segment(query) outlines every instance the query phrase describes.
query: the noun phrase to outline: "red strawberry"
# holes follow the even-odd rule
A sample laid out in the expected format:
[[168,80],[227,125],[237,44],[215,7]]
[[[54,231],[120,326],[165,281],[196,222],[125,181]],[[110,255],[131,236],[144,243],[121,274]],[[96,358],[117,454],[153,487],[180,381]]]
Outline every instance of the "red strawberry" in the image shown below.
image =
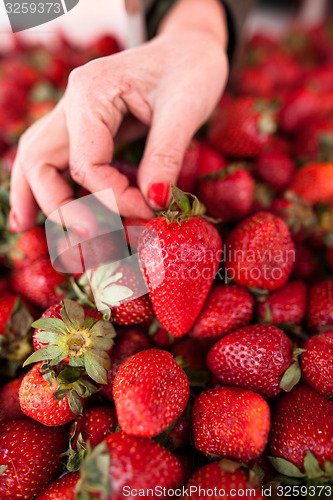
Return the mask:
[[6,253],[9,260],[15,268],[21,268],[32,263],[33,262],[42,258],[48,256],[48,248],[44,228],[40,226],[36,226],[24,233],[12,235],[10,235],[5,245],[6,249]]
[[119,423],[122,429],[128,434],[147,437],[155,436],[167,428],[185,409],[189,396],[189,385],[186,375],[174,360],[170,353],[156,349],[150,349],[136,354],[125,361],[118,370],[114,383],[113,394]]
[[310,278],[315,275],[318,270],[318,263],[314,254],[313,250],[308,246],[304,244],[295,244],[295,261],[294,266],[292,272],[292,276],[297,279],[301,279],[306,280]]
[[310,204],[326,203],[333,202],[333,163],[311,163],[306,165],[297,171],[290,189]]
[[127,243],[130,247],[133,253],[137,249],[139,237],[141,233],[147,222],[147,220],[141,218],[129,217],[125,217],[123,220],[123,224]]
[[235,285],[229,285],[216,284],[212,288],[207,298],[203,308],[194,325],[189,335],[194,338],[219,338],[246,325],[250,322],[253,313],[254,301],[251,295],[245,288]]
[[116,412],[112,406],[101,405],[99,406],[95,406],[85,410],[81,416],[77,417],[71,427],[70,436],[73,432],[75,422],[77,425],[75,440],[73,444],[73,448],[76,449],[76,439],[81,432],[83,441],[88,442],[94,447],[98,445],[105,438],[116,430],[117,422]]
[[78,472],[73,472],[62,476],[58,479],[49,485],[35,500],[76,500],[76,486],[80,476]]
[[66,278],[54,269],[49,258],[45,257],[35,261],[21,269],[17,269],[13,274],[12,281],[12,286],[13,290],[25,297],[40,308],[44,309],[60,301],[65,295],[63,288],[66,283]]
[[245,96],[231,101],[227,106],[220,108],[213,118],[209,128],[208,137],[210,143],[223,153],[232,157],[243,158],[252,158],[258,155],[269,143],[272,135],[276,129],[276,125],[274,119],[274,112],[270,109],[269,105],[258,101],[254,98]]
[[[281,379],[286,371],[293,361],[292,348],[287,336],[279,329],[270,325],[260,324],[248,326],[228,335],[215,344],[207,356],[207,363],[208,367],[221,384],[239,387],[252,390],[267,398],[276,396],[282,389]],[[292,381],[294,385],[299,381],[300,373],[299,369]],[[289,384],[288,391],[291,388]]]
[[[304,471],[305,459],[310,451],[318,461],[320,466],[323,467],[326,461],[333,461],[333,428],[332,424],[333,416],[333,403],[309,387],[299,384],[289,393],[282,396],[277,405],[272,423],[272,428],[270,438],[270,444],[271,452],[274,457],[279,457],[294,464],[302,471]],[[275,460],[273,464],[275,468],[279,463]]]
[[302,377],[304,381],[322,395],[332,398],[333,396],[333,366],[331,361],[333,358],[333,330],[327,330],[314,336],[307,341],[304,346],[305,352],[302,354],[301,359]]
[[217,456],[234,459],[246,463],[261,455],[267,443],[270,426],[270,411],[267,403],[261,396],[245,389],[224,387],[203,391],[196,399],[193,406],[193,429],[195,446],[202,453],[208,456]]
[[148,349],[151,347],[147,335],[137,327],[129,327],[118,331],[115,341],[115,345],[112,349],[111,354],[111,368],[107,374],[107,384],[103,385],[101,389],[101,394],[111,401],[113,401],[113,382],[120,367],[125,360],[137,353]]
[[180,173],[178,177],[177,186],[183,191],[188,193],[194,191],[199,167],[200,145],[194,138],[190,144],[186,151],[184,156]]
[[0,496],[2,500],[11,500],[15,499],[30,500],[40,493],[49,483],[55,479],[60,471],[61,465],[60,455],[67,447],[67,433],[65,428],[52,428],[44,426],[30,419],[25,420],[15,421],[0,425],[0,464],[6,467],[1,476],[0,485]]
[[[69,380],[65,380],[62,384],[58,378],[52,377],[51,384],[43,378],[41,371],[42,362],[35,365],[23,378],[19,391],[19,397],[21,408],[24,414],[37,421],[47,426],[60,426],[74,419],[81,412],[87,398],[82,397],[85,393],[86,388],[84,384],[74,386]],[[79,375],[77,375],[75,382],[79,381]],[[79,393],[74,390],[78,389]]]
[[333,325],[333,280],[326,280],[312,286],[310,290],[309,297],[307,315],[307,323],[310,330],[315,333],[319,333],[321,329]]
[[226,266],[229,276],[234,279],[237,284],[254,288],[258,288],[272,290],[279,288],[285,284],[291,272],[294,260],[294,245],[287,227],[282,220],[267,212],[260,212],[240,222],[227,238],[226,247]]
[[272,98],[274,94],[274,89],[275,85],[274,78],[271,74],[267,72],[265,68],[261,66],[248,66],[241,69],[237,75],[237,78],[235,82],[236,88],[238,95],[244,95],[253,96],[259,98]]
[[206,370],[206,356],[211,347],[214,340],[208,339],[194,339],[187,336],[176,340],[170,348],[170,352],[182,368],[198,371]]
[[258,177],[260,179],[266,183],[276,191],[282,191],[288,187],[292,179],[295,172],[295,165],[289,156],[281,152],[273,152],[263,152],[255,159],[255,168],[254,172]]
[[258,304],[257,311],[259,320],[266,323],[281,324],[287,324],[292,327],[300,324],[304,318],[306,307],[307,291],[306,286],[303,281],[297,280],[299,281],[291,281],[278,290],[273,292],[264,300]]
[[[102,498],[106,500],[121,500],[125,497],[134,498],[130,491],[148,491],[150,500],[161,498],[160,488],[163,496],[164,489],[169,490],[179,488],[182,484],[184,476],[183,467],[177,458],[167,449],[150,439],[129,436],[121,431],[107,437],[87,458],[81,469],[81,479],[78,485],[78,492],[90,493],[93,498]],[[106,475],[106,467],[110,469]]]
[[[221,248],[221,239],[215,228],[201,217],[196,216],[200,211],[198,200],[194,199],[192,209],[189,197],[173,186],[172,190],[175,200],[166,216],[156,218],[149,222],[140,237],[139,250],[140,264],[144,274],[155,313],[161,324],[174,336],[182,336],[189,331],[200,312],[207,296],[218,268]],[[181,211],[177,210],[180,205]]]
[[240,164],[235,163],[219,169],[199,179],[199,197],[206,207],[208,214],[226,221],[237,220],[249,214],[252,206],[254,191],[254,180],[251,174]]
[[202,142],[199,146],[199,158],[198,179],[207,176],[212,173],[215,173],[220,170],[227,166],[227,162],[220,152],[219,152],[213,148],[208,144]]
[[279,114],[279,125],[284,132],[291,133],[295,133],[299,130],[309,121],[320,114],[320,99],[323,97],[318,92],[306,87],[302,87],[291,91],[287,96]]
[[0,388],[0,423],[4,423],[13,420],[17,420],[25,418],[20,406],[19,397],[19,390],[23,377],[22,376],[9,382]]
[[260,491],[259,484],[253,478],[249,479],[249,475],[247,471],[242,468],[240,464],[225,459],[218,462],[214,462],[204,466],[197,470],[189,480],[184,488],[186,492],[186,498],[193,500],[202,500],[203,496],[203,492],[214,491],[218,491],[218,496],[205,496],[212,499],[226,500],[232,497],[238,500],[242,499],[242,494],[236,494],[239,492],[251,491],[251,498],[255,500],[265,500]]
[[293,147],[293,152],[296,157],[303,161],[305,160],[310,161],[319,161],[323,159],[332,148],[333,140],[333,118],[322,118],[320,119],[314,120],[308,123],[306,127],[302,127],[297,133]]

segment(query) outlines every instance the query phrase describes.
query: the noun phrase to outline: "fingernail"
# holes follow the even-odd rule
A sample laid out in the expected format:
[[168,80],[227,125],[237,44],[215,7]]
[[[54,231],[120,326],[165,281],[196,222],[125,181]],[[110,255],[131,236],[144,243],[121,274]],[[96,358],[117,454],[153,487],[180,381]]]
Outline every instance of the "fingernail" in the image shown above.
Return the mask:
[[165,183],[153,183],[149,185],[148,194],[148,199],[149,203],[153,209],[158,210],[165,208],[168,202],[169,197],[170,193],[170,188],[169,184]]
[[71,226],[71,228],[75,233],[82,237],[87,238],[90,236],[90,235],[87,229],[79,225],[75,225]]
[[9,226],[11,231],[13,232],[17,232],[18,230],[18,222],[16,212],[12,209],[10,210],[9,219]]

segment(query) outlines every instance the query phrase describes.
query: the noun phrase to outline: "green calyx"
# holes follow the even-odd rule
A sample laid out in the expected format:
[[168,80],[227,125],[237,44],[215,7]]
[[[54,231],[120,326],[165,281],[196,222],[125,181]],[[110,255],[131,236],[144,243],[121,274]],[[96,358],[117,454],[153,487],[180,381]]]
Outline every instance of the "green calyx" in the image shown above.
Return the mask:
[[80,478],[76,487],[76,500],[92,500],[97,498],[109,498],[112,492],[109,472],[110,466],[110,455],[106,442],[102,442],[93,449],[87,442],[87,449],[86,454],[81,464],[80,471]]
[[87,398],[98,391],[100,389],[90,381],[86,376],[86,370],[82,367],[73,367],[66,365],[63,369],[61,365],[53,366],[48,362],[42,364],[40,372],[45,380],[52,386],[54,380],[57,384],[57,388],[53,393],[53,395],[58,402],[67,397],[69,407],[74,414],[82,414],[83,408],[82,398],[83,399]]
[[31,323],[33,319],[29,312],[18,298],[15,302],[10,318],[7,322],[4,334],[0,336],[0,357],[5,358],[12,362],[21,362],[33,351],[32,342],[32,338]]
[[196,217],[202,217],[205,212],[205,207],[199,201],[197,197],[189,193],[185,193],[175,186],[171,184],[171,191],[173,199],[167,211],[160,213],[166,220],[168,224],[175,222],[180,224],[186,220]]
[[281,380],[279,385],[281,389],[286,392],[290,392],[295,385],[300,381],[301,377],[301,370],[299,360],[300,355],[305,351],[305,349],[299,348],[296,345],[293,349],[292,357],[293,361],[284,373]]
[[205,175],[200,178],[200,182],[203,182],[211,180],[224,179],[240,170],[250,170],[250,164],[243,162],[233,162],[235,163],[231,163],[225,167],[223,167],[219,170],[215,172],[209,173]]
[[[72,432],[69,441],[69,449],[60,456],[67,457],[66,467],[69,472],[75,472],[79,470],[82,462],[86,455],[87,451],[87,445],[81,432],[78,434],[78,424],[75,420]],[[74,443],[76,448],[74,450]]]
[[326,461],[323,468],[319,464],[317,459],[310,450],[305,455],[303,466],[305,471],[303,473],[297,466],[283,458],[277,457],[269,457],[270,460],[273,466],[278,472],[284,476],[295,478],[299,479],[303,481],[310,480],[320,480],[320,482],[324,484],[333,480],[333,462]]
[[36,337],[39,341],[47,345],[33,353],[25,362],[23,366],[40,361],[49,361],[50,365],[56,365],[63,361],[65,358],[69,357],[69,366],[84,368],[91,379],[98,383],[107,384],[107,372],[111,367],[111,362],[108,352],[114,343],[113,339],[116,335],[111,322],[103,320],[97,320],[85,315],[83,307],[75,301],[65,299],[61,314],[62,319],[54,318],[42,318],[34,322],[32,326],[43,331],[37,333]]

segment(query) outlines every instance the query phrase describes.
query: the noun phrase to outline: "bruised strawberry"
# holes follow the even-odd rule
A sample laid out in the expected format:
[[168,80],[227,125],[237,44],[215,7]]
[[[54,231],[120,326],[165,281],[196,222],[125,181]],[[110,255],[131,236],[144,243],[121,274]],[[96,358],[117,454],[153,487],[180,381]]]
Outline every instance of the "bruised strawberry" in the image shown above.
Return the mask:
[[276,130],[276,124],[274,118],[275,113],[267,103],[259,102],[254,98],[245,96],[233,100],[227,105],[220,108],[213,118],[208,133],[208,139],[210,143],[224,154],[232,157],[243,158],[252,158],[260,154],[269,143],[272,135]]
[[252,176],[244,167],[241,163],[234,163],[213,172],[199,179],[199,195],[200,199],[204,204],[209,214],[216,218],[220,218],[224,221],[230,221],[237,220],[249,214],[252,206],[254,191],[254,180]]
[[269,212],[260,212],[239,223],[229,235],[226,242],[226,266],[228,274],[237,284],[250,287],[271,290],[277,289],[285,284],[292,270],[294,259],[294,245],[287,227],[283,221]]
[[50,259],[47,257],[43,257],[20,269],[15,270],[12,277],[12,286],[13,290],[20,294],[42,309],[44,309],[60,301],[65,295],[64,288],[66,284],[66,278],[55,270],[52,266]]
[[202,453],[208,456],[218,456],[233,459],[247,463],[260,455],[267,444],[270,427],[270,411],[267,403],[260,395],[248,390],[230,387],[222,387],[202,392],[196,399],[193,406],[193,429],[195,446]]
[[102,385],[101,390],[102,395],[111,401],[113,401],[113,386],[116,375],[120,367],[125,360],[141,351],[148,350],[151,346],[148,337],[139,327],[128,327],[118,331],[115,341],[115,345],[112,349],[111,354],[111,368],[107,374],[107,383]]
[[195,472],[189,480],[183,490],[186,492],[186,498],[193,500],[202,500],[202,492],[215,491],[219,492],[218,496],[211,496],[206,498],[217,498],[220,500],[226,500],[232,496],[236,499],[242,498],[238,495],[234,496],[236,491],[251,491],[251,497],[255,500],[265,500],[261,493],[258,479],[252,476],[238,463],[224,459],[219,462],[214,462],[202,467]]
[[151,439],[130,436],[121,431],[109,436],[88,455],[82,465],[80,473],[81,478],[78,484],[78,495],[90,493],[93,498],[102,498],[106,500],[121,500],[133,491],[148,491],[150,500],[156,500],[161,497],[158,490],[166,491],[178,488],[182,485],[184,478],[184,470],[179,460],[168,450]]
[[58,479],[49,485],[35,500],[76,500],[76,486],[80,476],[78,472],[73,472],[62,476]]
[[266,183],[276,191],[281,191],[287,188],[291,182],[295,171],[295,165],[289,156],[280,152],[262,152],[256,159],[254,173],[258,178]]
[[61,469],[61,454],[67,447],[67,433],[65,428],[51,428],[29,419],[0,424],[0,463],[4,470],[1,475],[0,486],[0,496],[2,500],[11,500],[15,499],[30,500],[40,493],[49,483],[56,479]]
[[9,382],[0,388],[0,423],[4,423],[8,422],[12,420],[19,420],[25,417],[21,409],[19,399],[19,390],[23,377],[22,376]]
[[231,332],[247,325],[251,320],[253,312],[254,302],[253,298],[245,288],[235,285],[229,285],[215,284],[212,288],[207,298],[203,308],[194,325],[190,333],[191,338],[213,338],[217,339]]
[[[212,348],[207,357],[207,363],[208,367],[221,384],[238,387],[251,390],[266,398],[274,397],[285,387],[282,379],[283,375],[293,362],[292,348],[287,336],[279,329],[270,325],[260,324],[246,327],[230,334],[223,338]],[[299,368],[291,384],[295,385],[300,380],[300,373]],[[292,389],[289,384],[288,390]]]
[[307,289],[303,281],[300,280],[296,281],[291,281],[278,290],[273,292],[264,300],[258,304],[257,311],[259,320],[266,323],[281,324],[292,327],[300,324],[304,317],[306,309]]
[[149,222],[140,237],[139,250],[140,263],[148,288],[153,307],[158,319],[168,332],[177,337],[183,336],[190,330],[201,310],[213,282],[219,263],[221,248],[221,239],[214,226],[200,217],[200,206],[198,200],[193,197],[191,208],[190,198],[173,186],[174,201],[163,217],[156,218]]
[[302,378],[305,382],[321,394],[330,398],[333,398],[333,367],[331,361],[333,358],[333,330],[330,329],[312,337],[305,343],[304,347],[305,351],[301,356]]
[[[325,461],[333,461],[333,428],[332,424],[333,414],[333,403],[309,387],[299,384],[289,393],[282,396],[278,403],[273,416],[272,427],[270,438],[270,444],[271,452],[274,458],[273,465],[277,468],[281,462],[278,458],[284,459],[283,465],[287,465],[284,461],[290,462],[298,467],[302,473],[306,464],[305,461],[309,451],[317,459],[319,466],[324,467]],[[290,471],[279,468],[279,472],[286,473]]]
[[113,394],[120,427],[128,434],[146,437],[155,436],[167,428],[185,409],[189,396],[189,385],[186,375],[174,360],[170,353],[156,349],[150,349],[136,354],[125,361],[118,370],[113,387]]
[[319,333],[321,329],[333,325],[333,280],[326,280],[312,286],[310,290],[307,313],[307,323],[310,330],[314,333]]
[[293,182],[290,188],[293,192],[300,196],[307,202],[312,205],[320,203],[326,203],[333,202],[333,163],[310,163],[299,169],[295,175]]

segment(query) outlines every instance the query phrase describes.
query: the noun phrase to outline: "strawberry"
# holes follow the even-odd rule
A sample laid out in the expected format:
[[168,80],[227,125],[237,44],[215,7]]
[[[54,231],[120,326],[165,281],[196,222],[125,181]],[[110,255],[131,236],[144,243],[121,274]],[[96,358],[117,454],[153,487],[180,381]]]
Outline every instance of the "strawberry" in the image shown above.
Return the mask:
[[182,164],[181,170],[178,177],[177,185],[182,191],[187,192],[193,192],[195,188],[199,166],[200,144],[193,138],[190,144],[185,153]]
[[274,119],[274,112],[270,107],[268,103],[259,102],[254,98],[245,96],[232,100],[227,106],[220,108],[213,118],[208,133],[208,139],[210,143],[224,154],[232,157],[243,158],[252,158],[260,154],[269,143],[272,135],[276,129],[276,125]]
[[305,351],[301,357],[302,379],[319,393],[330,398],[333,398],[333,367],[331,361],[333,358],[333,330],[327,330],[312,337],[305,343],[304,347]]
[[50,380],[43,377],[42,362],[34,365],[32,369],[23,377],[19,391],[20,406],[24,414],[37,421],[47,426],[57,426],[65,424],[74,419],[77,415],[81,413],[87,396],[98,390],[87,380],[80,379],[81,372],[77,369],[71,368],[66,368],[59,373],[57,378],[54,374]]
[[123,220],[123,224],[127,243],[130,247],[133,254],[137,250],[139,237],[141,233],[147,222],[147,220],[141,218],[129,217],[125,217]]
[[221,239],[214,226],[199,216],[200,210],[198,200],[194,197],[188,197],[177,188],[172,187],[174,199],[169,210],[164,216],[153,219],[147,225],[141,235],[139,245],[139,260],[148,288],[153,307],[158,319],[168,332],[177,337],[183,336],[190,330],[201,310],[209,291],[218,268],[221,248]]
[[284,132],[291,133],[295,133],[303,127],[308,122],[312,119],[320,115],[320,100],[323,96],[317,91],[303,86],[292,91],[288,94],[280,111],[278,118],[280,127]]
[[237,220],[249,214],[252,206],[254,191],[254,180],[251,174],[246,170],[242,164],[234,163],[218,169],[199,179],[199,197],[206,207],[208,213],[214,217],[227,221]]
[[147,335],[137,327],[128,327],[118,331],[115,341],[115,345],[112,349],[111,354],[111,368],[107,374],[107,384],[104,384],[101,389],[101,394],[112,402],[113,400],[113,386],[116,375],[120,367],[125,360],[137,353],[148,349],[151,347]]
[[203,496],[203,492],[212,492],[217,491],[216,495],[209,496],[205,494],[206,498],[225,500],[232,497],[238,500],[242,498],[241,494],[237,494],[237,492],[251,491],[251,498],[255,500],[264,500],[259,487],[259,480],[253,474],[249,473],[237,463],[224,459],[223,460],[205,465],[196,471],[189,480],[183,490],[186,492],[184,498],[188,498],[192,500],[202,500]]
[[192,413],[194,440],[196,448],[202,453],[208,456],[218,456],[237,460],[246,463],[261,455],[266,445],[270,428],[270,411],[266,402],[260,395],[248,390],[230,387],[220,387],[202,392],[195,400]]
[[171,353],[179,365],[187,371],[187,367],[191,370],[198,371],[206,370],[206,356],[211,347],[214,340],[208,339],[197,339],[186,336],[176,340],[169,349]]
[[[253,391],[266,398],[275,397],[286,385],[283,376],[286,371],[293,363],[292,347],[286,335],[276,327],[264,324],[248,326],[226,336],[213,346],[207,357],[207,363],[208,367],[221,384],[239,387]],[[293,373],[288,376],[288,390],[300,380],[300,371],[298,366],[293,366]]]
[[333,202],[333,163],[310,163],[299,169],[295,175],[293,182],[290,188],[293,192],[300,196],[307,202],[312,205],[320,203],[326,203]]
[[76,449],[76,444],[77,436],[81,433],[84,441],[89,443],[94,447],[98,445],[105,438],[116,430],[117,424],[116,412],[112,406],[102,405],[94,406],[84,411],[82,415],[78,416],[71,427],[70,436],[73,432],[75,422],[77,425],[75,436],[76,438],[73,444],[73,448]]
[[333,280],[326,280],[312,286],[309,293],[309,297],[307,313],[307,323],[310,330],[314,333],[319,333],[321,329],[333,325]]
[[292,272],[292,276],[297,279],[307,280],[315,275],[318,270],[318,262],[314,253],[312,249],[307,245],[299,243],[295,245],[295,261],[294,266]]
[[120,500],[125,497],[134,498],[130,493],[136,489],[138,493],[145,491],[151,500],[163,497],[164,488],[168,490],[179,488],[183,484],[184,472],[181,463],[172,453],[162,446],[150,439],[130,436],[121,431],[109,436],[93,450],[91,454],[87,456],[81,467],[80,478],[78,485],[78,499],[87,497],[90,492],[91,498],[102,498],[106,500]]
[[262,66],[247,66],[242,68],[238,73],[234,82],[236,86],[237,94],[241,96],[242,95],[253,96],[259,98],[272,98],[274,94],[274,88],[275,84],[273,76],[266,71]]
[[281,152],[273,152],[262,152],[256,159],[254,172],[257,177],[266,183],[276,191],[281,191],[287,188],[291,182],[295,172],[295,165],[289,156]]
[[287,227],[282,220],[270,213],[266,212],[260,212],[239,223],[236,227],[229,235],[226,242],[226,266],[229,277],[234,279],[237,284],[254,288],[259,288],[269,290],[274,290],[283,286],[286,282],[291,272],[294,260],[294,245]]
[[227,162],[220,152],[213,148],[208,144],[202,141],[199,145],[199,160],[198,175],[198,179],[208,176],[209,174],[213,174],[227,166]]
[[285,470],[278,465],[288,466],[285,461],[289,462],[299,468],[302,474],[309,458],[309,451],[317,461],[322,468],[326,461],[333,461],[333,428],[332,424],[333,414],[333,403],[309,387],[299,384],[289,393],[282,396],[277,405],[273,418],[270,439],[271,454],[276,458],[272,462],[274,467],[284,474],[289,473],[289,469]]
[[250,322],[253,314],[254,301],[251,295],[245,288],[235,285],[231,285],[216,284],[212,288],[207,298],[203,308],[194,325],[190,333],[191,338],[220,338],[229,333],[245,326]]
[[20,294],[42,309],[44,309],[60,301],[65,295],[63,287],[66,285],[66,278],[54,269],[49,258],[43,257],[20,269],[15,270],[12,277],[12,286],[13,290]]
[[307,290],[306,286],[303,281],[298,280],[289,282],[281,288],[273,292],[264,300],[258,304],[257,311],[259,320],[266,323],[281,324],[292,326],[300,325],[304,317],[306,308]]
[[11,361],[22,362],[32,350],[31,341],[31,323],[33,319],[30,313],[20,299],[18,295],[10,292],[4,292],[0,294],[0,358],[6,358]]
[[293,146],[293,152],[294,156],[302,161],[320,161],[324,159],[327,160],[326,155],[330,156],[330,151],[332,150],[333,140],[333,119],[329,117],[314,120],[298,131]]
[[113,388],[113,395],[120,427],[128,434],[146,437],[155,436],[167,428],[185,409],[189,396],[189,385],[186,375],[174,360],[170,353],[156,349],[150,349],[138,353],[124,361],[117,373]]
[[25,418],[20,406],[19,397],[19,390],[23,377],[22,376],[9,382],[0,388],[0,423],[4,423],[8,422],[12,420],[19,420]]
[[0,496],[2,500],[11,500],[15,499],[30,500],[40,493],[50,482],[56,479],[61,467],[60,454],[66,449],[67,441],[67,433],[65,428],[50,428],[27,418],[26,420],[14,421],[0,425],[0,464],[5,468],[1,475],[0,488]]
[[21,268],[32,263],[33,262],[42,258],[48,256],[48,248],[44,228],[40,226],[34,226],[33,228],[24,233],[18,234],[11,234],[8,238],[7,242],[2,247],[1,251],[5,252],[10,263],[16,268]]
[[58,479],[49,485],[35,500],[76,500],[76,486],[79,479],[79,472],[73,472],[62,476]]

